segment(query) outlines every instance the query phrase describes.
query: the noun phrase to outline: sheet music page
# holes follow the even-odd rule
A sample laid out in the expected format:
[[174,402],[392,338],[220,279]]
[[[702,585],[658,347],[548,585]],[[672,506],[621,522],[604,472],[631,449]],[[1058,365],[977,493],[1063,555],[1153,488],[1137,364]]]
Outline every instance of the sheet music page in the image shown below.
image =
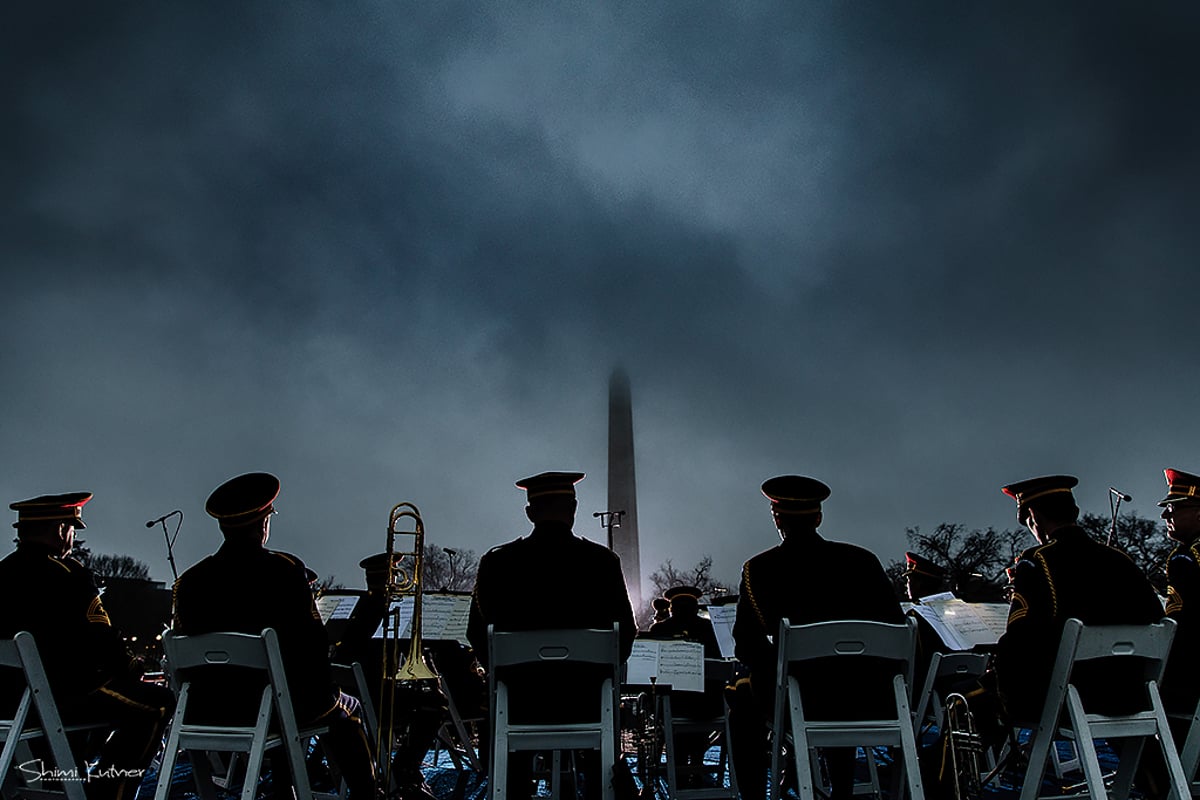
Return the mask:
[[996,644],[1006,629],[1009,607],[1002,603],[967,603],[961,600],[945,602],[943,609],[943,621],[955,628],[960,638],[969,644],[968,648],[985,644]]
[[960,639],[954,629],[943,621],[942,617],[932,605],[922,604],[914,604],[909,613],[916,614],[930,624],[946,646],[954,650],[966,650],[971,648]]
[[702,692],[704,688],[704,667],[703,644],[678,640],[663,640],[635,639],[632,652],[626,663],[625,685],[651,685],[651,676],[655,678],[658,686],[670,686],[673,690]]
[[978,645],[991,645],[997,643],[1006,628],[1009,607],[1002,603],[969,603],[957,598],[926,600],[912,609],[933,626],[947,645],[957,650],[968,650]]
[[650,678],[657,675],[658,651],[659,641],[644,639],[635,639],[631,654],[626,663],[626,674],[625,683],[632,685],[647,685],[651,683]]
[[659,641],[657,676],[659,684],[668,684],[676,691],[704,692],[704,668],[703,645],[695,642],[681,641]]
[[735,646],[732,632],[736,614],[736,604],[726,604],[718,606],[708,606],[708,613],[714,629],[722,658],[733,659]]
[[353,595],[324,595],[315,601],[317,609],[323,624],[328,624],[331,619],[349,619],[360,597]]
[[[467,628],[471,599],[470,595],[457,595],[428,594],[422,596],[422,640],[452,639],[468,645]],[[410,638],[411,632],[411,624],[414,610],[411,596],[404,596],[392,602],[391,609],[399,609],[400,617],[400,639]],[[375,631],[374,638],[383,638],[383,623]]]
[[[390,606],[391,613],[399,609],[399,639],[409,638],[413,613],[413,605],[410,597],[406,596],[393,601]],[[391,625],[392,614],[388,613],[383,620],[372,638],[383,638],[383,625]],[[426,626],[422,624],[423,633]]]
[[471,601],[471,595],[445,594],[425,594],[422,599],[422,635],[424,640],[456,640],[464,644],[469,644],[467,637],[467,627]]

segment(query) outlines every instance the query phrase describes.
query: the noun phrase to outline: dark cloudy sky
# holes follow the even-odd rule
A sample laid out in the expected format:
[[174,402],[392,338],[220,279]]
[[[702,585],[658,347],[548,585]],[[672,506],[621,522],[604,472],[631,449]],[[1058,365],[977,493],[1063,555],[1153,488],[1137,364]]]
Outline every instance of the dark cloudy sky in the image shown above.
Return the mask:
[[0,368],[0,497],[91,489],[87,538],[95,551],[131,553],[169,579],[162,534],[143,522],[178,507],[187,515],[176,554],[182,568],[216,548],[220,535],[202,506],[213,487],[240,471],[271,470],[284,481],[271,543],[350,585],[362,585],[357,560],[383,548],[389,508],[403,500],[420,506],[431,542],[482,551],[528,530],[514,479],[547,469],[581,469],[579,532],[602,539],[592,512],[606,507],[607,376],[622,364],[633,382],[643,568],[713,555],[719,575],[733,579],[744,559],[778,541],[758,485],[775,473],[813,474],[832,486],[823,533],[870,547],[886,562],[902,556],[906,526],[1013,526],[1012,507],[998,487],[1035,474],[1077,473],[1082,507],[1107,514],[1110,484],[1134,495],[1133,509],[1155,515],[1165,465],[1200,471],[1200,377],[1196,373],[1200,9],[1192,3],[320,3],[141,3],[21,4],[7,12],[2,41]]

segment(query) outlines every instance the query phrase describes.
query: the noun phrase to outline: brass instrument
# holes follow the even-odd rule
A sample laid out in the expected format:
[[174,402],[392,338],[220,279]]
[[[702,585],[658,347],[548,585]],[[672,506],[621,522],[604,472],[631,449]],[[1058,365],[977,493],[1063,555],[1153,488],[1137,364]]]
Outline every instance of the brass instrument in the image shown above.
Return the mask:
[[[424,525],[419,511],[413,503],[402,502],[393,507],[389,516],[386,553],[386,580],[383,591],[386,611],[383,626],[383,653],[381,697],[377,739],[379,763],[384,766],[384,787],[391,785],[391,756],[395,730],[394,708],[397,684],[419,687],[436,687],[439,676],[432,664],[426,659],[422,643],[422,598],[421,593],[424,541]],[[406,596],[412,597],[413,608],[409,649],[406,658],[397,667],[399,643],[402,634],[400,609],[397,604]],[[403,537],[411,537],[413,541],[410,549],[397,549],[396,539],[398,534]],[[406,518],[413,519],[413,531],[396,531],[397,522]]]
[[963,695],[958,693],[952,693],[947,696],[944,711],[945,737],[942,770],[949,768],[952,775],[955,800],[980,800],[983,795],[983,779],[984,749],[981,738],[976,729],[973,716]]

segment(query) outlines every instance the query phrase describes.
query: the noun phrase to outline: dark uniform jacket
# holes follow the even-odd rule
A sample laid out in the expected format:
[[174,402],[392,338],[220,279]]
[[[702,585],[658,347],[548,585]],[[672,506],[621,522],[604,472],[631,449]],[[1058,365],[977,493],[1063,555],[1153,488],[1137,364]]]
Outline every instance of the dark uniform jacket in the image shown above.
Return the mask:
[[[601,545],[573,535],[566,525],[541,524],[527,536],[492,549],[480,560],[468,626],[468,637],[481,664],[488,668],[487,630],[489,623],[499,631],[519,631],[553,629],[606,629],[618,622],[620,629],[620,658],[623,663],[629,656],[637,630],[618,555]],[[558,665],[540,669],[529,669],[509,683],[514,712],[523,707],[531,712],[530,720],[540,721],[575,718],[595,711],[598,702],[590,687],[597,685],[594,669]]]
[[[734,632],[736,658],[748,667],[756,700],[766,708],[772,701],[775,689],[777,652],[774,641],[778,634],[780,620],[787,617],[793,625],[838,620],[861,620],[903,624],[904,616],[892,586],[876,556],[866,549],[848,543],[829,541],[815,534],[810,537],[789,536],[777,546],[751,558],[743,567]],[[812,686],[817,692],[804,691],[805,712],[818,716],[854,714],[857,706],[864,712],[892,698],[891,666],[866,665],[851,672],[818,658],[801,673],[802,691]],[[855,693],[848,704],[842,702],[838,691],[819,691],[831,685],[855,685]]]
[[33,634],[51,686],[59,703],[87,694],[114,679],[129,674],[133,661],[119,635],[111,625],[92,573],[76,559],[52,556],[46,549],[27,542],[21,542],[15,551],[0,561],[0,637],[9,638],[23,630]]
[[1164,703],[1169,710],[1191,714],[1200,700],[1200,538],[1188,544],[1179,544],[1169,557],[1167,565],[1168,595],[1165,613],[1178,623],[1168,662],[1168,669],[1163,682]]
[[[1083,529],[1073,525],[1056,531],[1053,541],[1023,551],[1013,571],[1013,591],[1006,631],[999,641],[994,660],[995,674],[1002,702],[1015,723],[1035,720],[1040,716],[1065,621],[1069,618],[1079,618],[1085,625],[1152,624],[1163,617],[1163,607],[1147,578],[1126,554],[1091,539]],[[1075,681],[1087,704],[1101,712],[1120,713],[1128,709],[1131,702],[1141,705],[1141,698],[1120,697],[1104,690],[1106,685],[1120,678],[1109,664],[1096,664],[1077,672]]]
[[[186,635],[216,632],[236,632],[257,634],[269,626],[277,632],[282,658],[297,719],[302,722],[321,716],[333,707],[337,698],[330,675],[327,638],[309,586],[303,562],[293,555],[265,549],[257,544],[226,541],[217,552],[188,569],[175,583],[175,632]],[[249,707],[256,710],[262,683],[223,674],[222,678],[195,684],[190,706],[219,714],[223,709]]]

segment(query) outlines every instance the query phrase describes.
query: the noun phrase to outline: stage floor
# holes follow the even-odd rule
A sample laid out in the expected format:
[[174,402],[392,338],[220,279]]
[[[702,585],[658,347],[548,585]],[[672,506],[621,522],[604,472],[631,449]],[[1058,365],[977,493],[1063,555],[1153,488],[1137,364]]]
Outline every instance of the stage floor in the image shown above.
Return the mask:
[[[485,800],[487,793],[486,778],[468,769],[458,770],[446,751],[429,751],[423,770],[428,784],[439,800]],[[199,800],[189,763],[182,757],[173,777],[170,800]],[[992,784],[985,788],[985,798],[992,800],[1018,797],[1021,775],[1002,774]],[[890,756],[885,749],[879,748],[873,752],[883,785],[888,786],[892,765]],[[139,800],[149,800],[153,797],[158,778],[156,770],[151,770],[146,776],[139,791]],[[1068,774],[1064,782],[1048,779],[1044,782],[1046,791],[1082,782],[1081,773]],[[1098,749],[1102,765],[1108,772],[1116,769],[1115,757],[1111,749],[1101,745]],[[273,792],[269,773],[260,783],[257,797],[263,800],[271,800]],[[666,784],[660,770],[658,790],[655,796],[661,800],[669,800]],[[867,780],[867,766],[864,754],[859,752],[859,775],[862,780]],[[638,776],[636,759],[628,758],[640,794],[642,783]],[[718,752],[714,747],[707,755],[706,762],[716,763]],[[218,789],[218,796],[224,800],[238,796]],[[547,797],[550,793],[544,788],[542,794]],[[1067,750],[1061,750],[1065,758],[1069,754]],[[1143,798],[1136,791],[1133,798]],[[794,792],[789,792],[787,796],[795,797]],[[884,797],[891,796],[885,790]]]

